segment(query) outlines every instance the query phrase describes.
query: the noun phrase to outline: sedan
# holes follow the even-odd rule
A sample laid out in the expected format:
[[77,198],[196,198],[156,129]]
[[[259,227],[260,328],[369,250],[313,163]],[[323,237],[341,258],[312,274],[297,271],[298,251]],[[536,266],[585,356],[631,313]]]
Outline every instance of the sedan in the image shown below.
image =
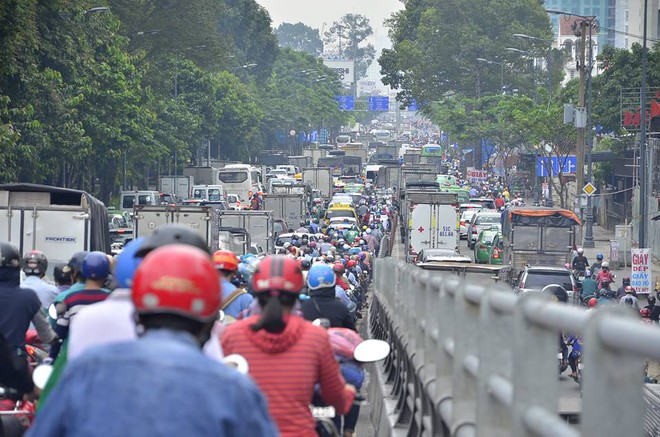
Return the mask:
[[469,224],[472,218],[475,214],[477,210],[476,208],[470,208],[472,209],[467,209],[461,213],[459,228],[460,228],[460,239],[467,239],[468,234],[467,233],[468,224]]
[[493,241],[499,232],[499,227],[492,227],[488,229],[480,231],[480,232],[474,246],[474,258],[476,263],[488,263],[489,261],[490,252]]

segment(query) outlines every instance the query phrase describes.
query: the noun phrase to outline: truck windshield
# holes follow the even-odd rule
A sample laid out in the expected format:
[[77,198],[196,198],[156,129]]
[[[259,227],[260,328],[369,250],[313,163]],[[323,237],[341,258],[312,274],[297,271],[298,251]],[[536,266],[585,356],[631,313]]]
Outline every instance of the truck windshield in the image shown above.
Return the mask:
[[125,196],[122,201],[122,208],[127,209],[132,209],[135,202],[135,196],[131,195],[127,196]]
[[240,171],[223,171],[219,172],[218,177],[221,182],[228,183],[240,183],[245,182],[248,178],[248,173],[245,169]]
[[222,200],[221,195],[221,193],[219,189],[209,189],[208,192],[208,200],[211,201],[218,201]]

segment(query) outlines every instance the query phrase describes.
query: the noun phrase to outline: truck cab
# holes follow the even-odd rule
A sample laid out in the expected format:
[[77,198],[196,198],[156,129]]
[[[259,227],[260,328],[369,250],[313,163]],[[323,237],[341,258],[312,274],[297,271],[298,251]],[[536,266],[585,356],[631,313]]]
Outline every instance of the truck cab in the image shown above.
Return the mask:
[[192,189],[192,200],[213,201],[220,201],[225,200],[226,194],[223,185],[194,185]]

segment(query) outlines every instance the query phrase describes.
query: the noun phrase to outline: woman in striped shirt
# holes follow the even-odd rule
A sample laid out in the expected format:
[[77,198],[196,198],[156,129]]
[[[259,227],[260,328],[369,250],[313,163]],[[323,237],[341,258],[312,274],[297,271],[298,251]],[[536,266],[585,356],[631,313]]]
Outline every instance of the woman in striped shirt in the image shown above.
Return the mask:
[[222,336],[222,346],[225,354],[240,354],[247,360],[252,377],[268,399],[270,412],[276,422],[282,436],[316,437],[315,424],[309,408],[316,384],[320,384],[320,391],[325,402],[335,407],[337,414],[345,414],[351,407],[355,393],[354,387],[346,384],[340,373],[338,364],[334,358],[326,330],[290,313],[303,286],[303,278],[299,264],[292,258],[274,255],[264,258],[259,264],[252,278],[252,288],[262,308],[262,313],[237,322],[227,327]]

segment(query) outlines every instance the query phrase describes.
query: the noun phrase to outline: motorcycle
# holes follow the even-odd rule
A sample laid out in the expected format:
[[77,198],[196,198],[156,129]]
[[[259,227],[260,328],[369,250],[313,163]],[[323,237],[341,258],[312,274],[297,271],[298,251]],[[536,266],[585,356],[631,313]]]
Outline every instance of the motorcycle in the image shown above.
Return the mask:
[[31,425],[34,420],[36,412],[35,404],[31,402],[22,400],[16,391],[8,388],[0,387],[0,426],[2,426],[5,437],[19,437],[23,435]]

